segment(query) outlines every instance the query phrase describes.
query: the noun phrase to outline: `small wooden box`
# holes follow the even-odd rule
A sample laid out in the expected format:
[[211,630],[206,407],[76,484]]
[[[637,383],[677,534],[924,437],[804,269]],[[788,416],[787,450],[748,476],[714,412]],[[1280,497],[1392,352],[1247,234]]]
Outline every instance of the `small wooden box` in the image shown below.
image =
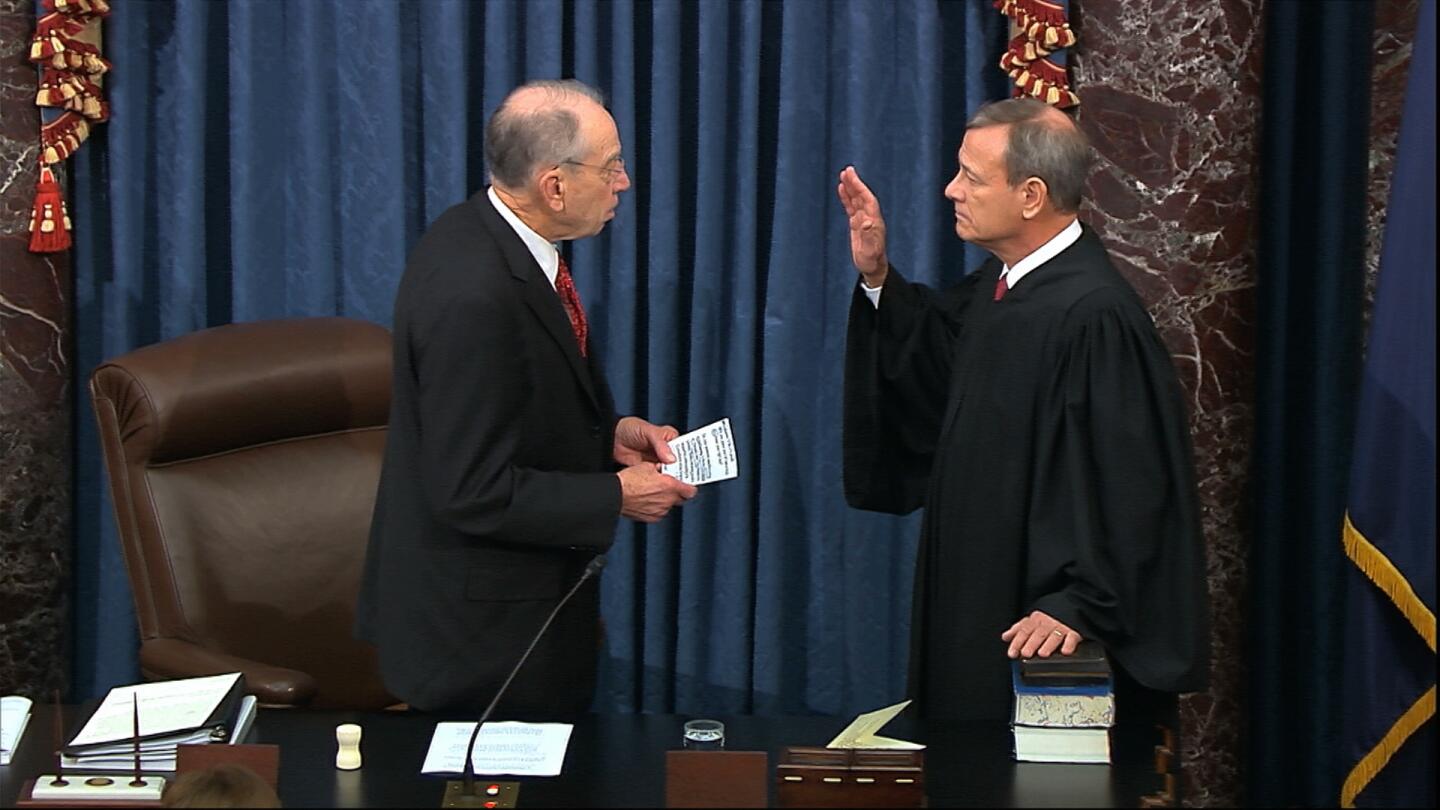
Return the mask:
[[791,747],[784,750],[776,770],[778,803],[780,807],[878,807],[911,808],[925,807],[923,751],[911,750],[839,749],[811,747]]
[[769,760],[765,751],[715,751],[673,750],[666,753],[666,808],[768,808],[767,775]]

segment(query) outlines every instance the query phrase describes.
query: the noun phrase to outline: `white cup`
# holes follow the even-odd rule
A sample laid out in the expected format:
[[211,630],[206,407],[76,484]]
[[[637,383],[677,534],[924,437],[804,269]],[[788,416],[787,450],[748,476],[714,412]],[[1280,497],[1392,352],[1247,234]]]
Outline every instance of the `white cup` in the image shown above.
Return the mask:
[[336,727],[336,738],[338,746],[335,763],[336,769],[349,770],[354,770],[361,767],[361,757],[359,746],[362,734],[362,728],[357,724],[341,724]]

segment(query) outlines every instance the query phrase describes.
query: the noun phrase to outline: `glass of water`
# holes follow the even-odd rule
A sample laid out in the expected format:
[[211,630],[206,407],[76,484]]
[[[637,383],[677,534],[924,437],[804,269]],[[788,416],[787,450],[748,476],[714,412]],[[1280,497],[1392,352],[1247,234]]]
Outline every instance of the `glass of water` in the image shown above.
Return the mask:
[[724,750],[725,734],[724,724],[720,721],[708,719],[696,719],[688,721],[684,724],[683,747],[689,750]]

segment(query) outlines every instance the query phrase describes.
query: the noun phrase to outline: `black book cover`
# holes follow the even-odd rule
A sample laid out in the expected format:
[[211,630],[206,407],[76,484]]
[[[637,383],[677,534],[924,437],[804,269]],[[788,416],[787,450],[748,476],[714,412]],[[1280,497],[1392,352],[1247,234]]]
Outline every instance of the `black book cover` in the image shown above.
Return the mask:
[[1044,658],[1040,657],[1027,658],[1020,661],[1020,676],[1022,681],[1036,685],[1078,685],[1102,683],[1110,680],[1113,674],[1104,648],[1098,641],[1084,640],[1079,643],[1074,653],[1067,656],[1056,653]]

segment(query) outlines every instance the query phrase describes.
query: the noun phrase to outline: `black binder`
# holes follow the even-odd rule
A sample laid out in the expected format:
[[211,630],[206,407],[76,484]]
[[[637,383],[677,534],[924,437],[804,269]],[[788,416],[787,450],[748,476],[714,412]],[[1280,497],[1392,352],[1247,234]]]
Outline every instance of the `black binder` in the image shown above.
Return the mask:
[[[140,735],[139,740],[144,749],[156,746],[201,743],[227,743],[235,727],[245,694],[245,680],[243,674],[237,672],[233,683],[202,723],[192,727]],[[133,746],[135,738],[133,732],[116,737],[78,745],[71,743],[62,748],[63,755],[82,758],[88,753],[114,749],[118,745]],[[103,704],[103,700],[88,712],[79,727],[82,732]],[[153,682],[156,687],[175,682]],[[144,712],[142,695],[140,713],[143,721]],[[78,731],[69,738],[73,741],[80,735]],[[136,687],[142,689],[150,684],[143,684]]]

